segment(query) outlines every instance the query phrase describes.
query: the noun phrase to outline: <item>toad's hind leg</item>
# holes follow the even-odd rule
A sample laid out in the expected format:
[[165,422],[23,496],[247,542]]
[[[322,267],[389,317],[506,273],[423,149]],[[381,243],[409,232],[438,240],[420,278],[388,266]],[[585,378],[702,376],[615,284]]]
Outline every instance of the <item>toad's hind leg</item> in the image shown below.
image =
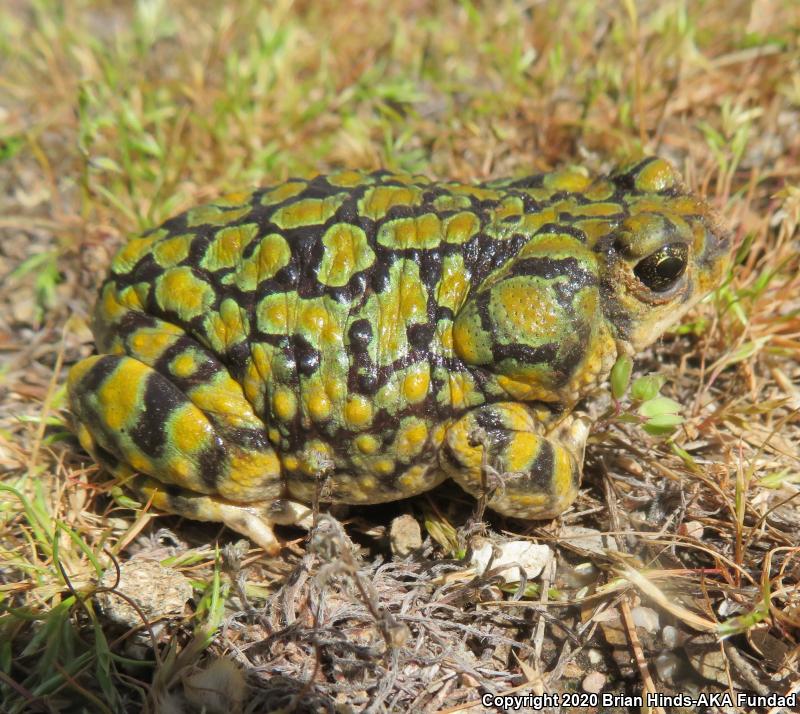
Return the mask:
[[[184,364],[185,377],[169,373],[169,377],[133,355],[104,355],[87,358],[73,367],[68,378],[68,392],[81,444],[101,461],[108,463],[117,474],[140,472],[151,477],[140,490],[152,496],[156,505],[193,518],[222,521],[274,550],[274,537],[267,533],[271,522],[282,522],[281,518],[267,518],[271,503],[281,499],[283,491],[279,459],[268,441],[263,425],[244,396],[239,385],[211,355],[198,348],[183,361],[195,361],[200,379]],[[251,526],[258,510],[264,516],[263,529]],[[177,349],[177,357],[188,354]]]
[[588,435],[588,423],[580,417],[572,418],[552,432],[546,433],[542,422],[524,405],[512,402],[503,402],[476,408],[466,414],[448,429],[440,458],[442,469],[475,498],[486,496],[489,508],[505,515],[525,519],[544,519],[556,517],[569,507],[577,496],[586,439]]

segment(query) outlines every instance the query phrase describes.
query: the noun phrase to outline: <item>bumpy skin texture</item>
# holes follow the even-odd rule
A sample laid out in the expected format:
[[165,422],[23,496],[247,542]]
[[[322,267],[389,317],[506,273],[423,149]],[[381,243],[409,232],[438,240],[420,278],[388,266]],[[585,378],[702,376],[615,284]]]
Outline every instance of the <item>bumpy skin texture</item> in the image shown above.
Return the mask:
[[422,493],[449,477],[499,512],[522,518],[548,518],[559,514],[576,498],[589,423],[574,406],[606,377],[616,358],[648,345],[719,281],[729,246],[704,203],[687,194],[670,165],[651,157],[595,179],[578,169],[478,185],[432,182],[421,176],[348,172],[285,183],[190,210],[129,243],[116,255],[97,304],[94,327],[99,355],[81,361],[69,374],[69,394],[81,444],[160,508],[199,519],[223,521],[273,551],[277,547],[269,524],[301,521],[313,501],[374,504]]

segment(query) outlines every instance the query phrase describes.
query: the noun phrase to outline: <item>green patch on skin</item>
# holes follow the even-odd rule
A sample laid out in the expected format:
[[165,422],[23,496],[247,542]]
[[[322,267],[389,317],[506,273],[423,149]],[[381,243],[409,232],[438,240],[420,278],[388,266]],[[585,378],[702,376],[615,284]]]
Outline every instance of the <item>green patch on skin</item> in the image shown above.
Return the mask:
[[198,207],[187,211],[186,218],[187,227],[192,228],[207,224],[212,225],[225,225],[238,220],[249,213],[252,208],[248,205],[232,208],[221,207],[213,204],[208,205]]
[[275,205],[298,195],[307,187],[307,182],[300,180],[291,180],[265,193],[261,198],[260,203],[266,206]]
[[272,278],[279,270],[287,265],[291,258],[291,250],[285,238],[277,233],[272,233],[261,238],[256,248],[249,257],[239,261],[238,270],[223,277],[222,284],[233,285],[244,291],[254,291],[260,282]]
[[141,258],[148,254],[151,250],[154,244],[162,237],[168,235],[168,230],[161,229],[144,236],[131,238],[121,250],[116,255],[111,263],[111,268],[112,272],[119,275],[123,275],[131,272]]
[[453,244],[464,244],[480,231],[480,218],[472,212],[466,211],[461,211],[443,220],[442,227],[445,242]]
[[206,313],[216,300],[216,293],[212,285],[203,280],[197,278],[190,267],[182,266],[169,269],[155,279],[155,296],[158,303],[165,311],[176,313],[182,321],[187,322]]
[[204,333],[207,341],[212,350],[218,354],[224,354],[233,347],[249,338],[250,328],[247,312],[232,298],[226,298],[220,303],[218,311],[209,313],[204,320]]
[[241,262],[241,256],[248,245],[255,239],[259,232],[259,226],[253,222],[248,224],[239,225],[222,228],[217,231],[205,251],[200,263],[202,268],[211,271],[234,267]]
[[359,214],[376,221],[384,218],[389,210],[395,206],[406,206],[415,207],[421,204],[422,196],[422,190],[415,186],[370,186],[358,202]]
[[300,227],[324,224],[338,209],[347,198],[347,194],[343,193],[321,199],[313,198],[302,198],[279,208],[270,216],[270,221],[283,230],[288,230]]
[[442,262],[442,273],[435,289],[437,304],[442,307],[450,309],[455,313],[459,310],[467,296],[471,287],[468,273],[465,267],[463,255],[458,252],[445,256]]
[[365,270],[373,264],[375,259],[375,253],[368,244],[366,234],[360,227],[347,223],[339,223],[332,226],[327,230],[322,238],[322,242],[325,248],[317,275],[318,280],[325,285],[333,287],[340,287],[346,285],[355,273]]
[[468,196],[448,194],[444,194],[436,198],[433,203],[434,207],[440,212],[451,211],[456,211],[464,209],[470,209],[472,206],[472,202]]
[[413,324],[426,322],[427,318],[427,290],[419,277],[419,266],[413,261],[406,259],[400,259],[393,262],[389,270],[389,278],[387,288],[379,293],[372,294],[361,309],[355,313],[353,319],[365,318],[373,328],[373,336],[368,349],[369,355],[373,362],[380,366],[391,364],[407,354],[408,348],[407,328]]
[[419,216],[390,220],[380,226],[377,237],[378,243],[387,247],[399,250],[410,249],[433,249],[441,243],[442,229],[439,217],[433,213],[427,213]]
[[152,251],[153,258],[157,262],[159,266],[165,269],[176,266],[188,256],[191,243],[195,236],[191,234],[183,234],[164,239],[159,241],[153,246]]

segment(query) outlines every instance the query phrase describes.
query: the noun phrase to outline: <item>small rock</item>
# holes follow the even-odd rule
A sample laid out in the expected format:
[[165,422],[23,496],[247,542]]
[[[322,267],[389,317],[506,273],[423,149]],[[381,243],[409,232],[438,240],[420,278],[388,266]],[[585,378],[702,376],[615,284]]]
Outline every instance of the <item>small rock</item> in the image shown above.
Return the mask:
[[508,541],[493,544],[487,540],[481,543],[472,553],[471,563],[479,574],[483,575],[491,563],[491,571],[495,574],[499,574],[506,583],[520,582],[520,567],[525,572],[526,578],[530,580],[538,576],[552,555],[552,551],[548,546],[533,543],[529,541]]
[[599,672],[594,671],[587,674],[584,678],[581,685],[584,692],[597,694],[602,691],[606,683],[606,676]]
[[658,613],[654,610],[650,608],[641,606],[633,607],[631,612],[635,625],[652,634],[658,631],[660,624],[660,619]]
[[389,536],[392,553],[397,557],[404,558],[422,546],[422,539],[420,526],[417,520],[410,515],[404,514],[393,519],[390,528]]
[[677,528],[678,534],[698,540],[702,540],[704,535],[704,528],[703,524],[697,521],[685,521]]
[[695,636],[687,640],[684,644],[689,663],[703,678],[716,682],[722,686],[729,686],[729,676],[726,656],[720,651],[720,646],[713,635],[704,634]]
[[587,652],[587,656],[590,663],[596,665],[603,661],[604,658],[602,653],[599,649],[591,648]]
[[681,661],[673,652],[664,652],[655,657],[655,666],[658,676],[662,682],[669,683],[673,683],[675,675],[679,668]]
[[605,554],[608,550],[617,551],[616,543],[612,537],[595,529],[578,526],[572,526],[568,528],[565,528],[559,540],[560,544],[566,544],[579,553],[588,554],[592,553],[597,554]]
[[[98,592],[96,598],[103,612],[110,620],[130,628],[143,625],[142,614],[149,623],[164,617],[182,614],[186,603],[191,598],[193,590],[190,581],[179,571],[162,566],[156,561],[139,558],[134,558],[120,565],[120,577],[114,591]],[[112,567],[105,571],[98,584],[102,588],[113,588],[117,580],[117,570]],[[134,601],[140,610],[141,614],[130,604],[129,600]],[[127,597],[120,597],[116,593],[121,593]]]
[[666,625],[663,629],[661,635],[664,646],[669,649],[673,649],[679,645],[679,634],[677,629],[670,625]]

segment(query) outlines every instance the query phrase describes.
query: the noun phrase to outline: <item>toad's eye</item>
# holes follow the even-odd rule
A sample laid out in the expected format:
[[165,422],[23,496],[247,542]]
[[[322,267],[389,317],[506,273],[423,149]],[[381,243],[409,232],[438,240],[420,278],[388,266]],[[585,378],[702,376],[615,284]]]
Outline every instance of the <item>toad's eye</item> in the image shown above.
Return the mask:
[[684,243],[671,243],[660,248],[650,255],[642,259],[634,268],[634,273],[642,283],[655,292],[663,292],[671,288],[683,274],[687,266],[688,246]]

